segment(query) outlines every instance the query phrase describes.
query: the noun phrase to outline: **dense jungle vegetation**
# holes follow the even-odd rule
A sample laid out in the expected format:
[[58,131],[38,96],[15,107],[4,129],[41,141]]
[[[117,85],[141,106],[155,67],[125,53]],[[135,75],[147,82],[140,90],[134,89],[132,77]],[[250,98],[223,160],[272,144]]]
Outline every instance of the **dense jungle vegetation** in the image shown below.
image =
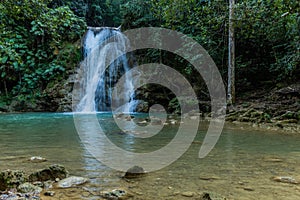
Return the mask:
[[[201,44],[211,55],[223,76],[225,84],[227,77],[228,38],[228,1],[222,0],[21,0],[1,0],[0,8],[0,109],[3,109],[14,101],[28,101],[33,102],[41,100],[46,101],[51,98],[49,93],[55,84],[63,82],[69,75],[73,73],[81,59],[81,44],[80,40],[86,30],[87,26],[122,26],[122,30],[140,27],[163,27],[178,31],[188,35]],[[300,5],[298,0],[236,0],[234,20],[236,45],[236,79],[237,97],[242,92],[262,86],[266,87],[295,82],[300,79]],[[200,76],[195,76],[191,67],[186,63],[165,52],[149,51],[137,52],[140,62],[158,61],[163,56],[163,62],[177,69],[194,83],[200,85],[201,80]]]

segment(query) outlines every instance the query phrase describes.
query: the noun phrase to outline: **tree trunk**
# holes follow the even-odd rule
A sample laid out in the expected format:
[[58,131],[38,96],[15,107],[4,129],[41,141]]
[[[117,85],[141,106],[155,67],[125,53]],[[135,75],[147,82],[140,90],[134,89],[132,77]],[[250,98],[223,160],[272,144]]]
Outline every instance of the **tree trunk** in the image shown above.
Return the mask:
[[6,82],[5,80],[3,81],[5,92],[6,97],[8,97],[8,92]]
[[234,32],[234,19],[233,21],[234,15],[234,8],[235,0],[229,0],[229,33],[228,52],[228,95],[228,104],[234,104],[235,102],[235,46],[234,41],[235,43]]

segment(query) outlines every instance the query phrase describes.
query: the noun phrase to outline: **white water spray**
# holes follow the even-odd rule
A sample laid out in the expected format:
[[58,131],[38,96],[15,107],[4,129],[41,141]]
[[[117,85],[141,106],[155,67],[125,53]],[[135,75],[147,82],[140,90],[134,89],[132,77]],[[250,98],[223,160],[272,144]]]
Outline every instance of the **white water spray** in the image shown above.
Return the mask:
[[[129,41],[118,29],[114,28],[100,27],[102,28],[89,28],[84,39],[84,60],[82,64],[82,68],[80,73],[81,81],[79,85],[80,89],[80,100],[76,107],[76,111],[81,112],[111,111],[111,104],[122,106],[121,112],[128,112],[133,108],[129,108],[130,103],[133,99],[134,92],[132,80],[132,77],[126,73],[130,69],[128,65],[128,60],[125,53],[127,48],[129,47]],[[125,77],[122,91],[118,94],[117,98],[112,99],[112,92],[114,86],[122,75]],[[115,60],[110,64],[113,58],[118,58]],[[119,105],[125,102],[126,102],[126,105]]]

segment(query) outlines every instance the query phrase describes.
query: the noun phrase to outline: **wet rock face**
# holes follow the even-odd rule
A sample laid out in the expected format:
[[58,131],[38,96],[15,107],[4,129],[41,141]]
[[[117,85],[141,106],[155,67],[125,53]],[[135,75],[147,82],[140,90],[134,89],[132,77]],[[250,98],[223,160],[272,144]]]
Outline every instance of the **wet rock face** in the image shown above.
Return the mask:
[[0,173],[0,191],[3,191],[9,188],[15,188],[21,184],[26,182],[27,180],[27,179],[24,172],[16,170],[16,171],[7,170]]
[[51,180],[55,181],[56,178],[62,179],[66,178],[69,174],[69,173],[65,168],[64,166],[60,165],[51,165],[50,167],[33,173],[30,175],[29,176],[29,181],[31,182],[40,181],[44,181]]

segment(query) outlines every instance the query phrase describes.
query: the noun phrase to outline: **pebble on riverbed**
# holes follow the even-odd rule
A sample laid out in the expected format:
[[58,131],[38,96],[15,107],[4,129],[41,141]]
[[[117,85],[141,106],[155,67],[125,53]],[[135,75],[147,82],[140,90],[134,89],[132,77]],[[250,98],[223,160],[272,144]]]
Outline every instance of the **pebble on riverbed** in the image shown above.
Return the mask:
[[276,176],[278,177],[273,177],[273,180],[277,182],[287,183],[294,184],[299,184],[299,181],[298,181],[292,177],[286,176]]
[[186,191],[188,192],[183,192],[181,195],[185,197],[193,197],[194,195],[194,193],[192,192]]

